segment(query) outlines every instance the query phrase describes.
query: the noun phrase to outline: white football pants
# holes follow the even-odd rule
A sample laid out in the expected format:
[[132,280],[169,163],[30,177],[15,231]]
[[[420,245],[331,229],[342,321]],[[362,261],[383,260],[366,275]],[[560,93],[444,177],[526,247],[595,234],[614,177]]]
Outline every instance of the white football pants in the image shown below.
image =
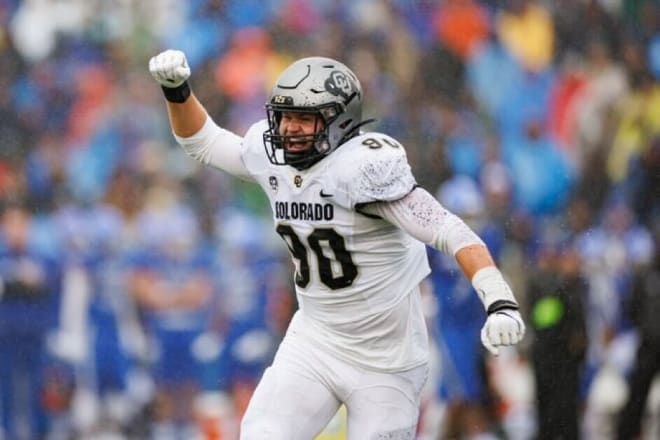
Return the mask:
[[265,372],[253,395],[241,424],[240,440],[311,440],[322,431],[343,403],[347,410],[347,440],[414,440],[418,421],[421,390],[427,379],[428,367],[424,365],[401,373],[384,373],[367,370],[332,357],[306,339],[290,331],[282,341],[273,363]]

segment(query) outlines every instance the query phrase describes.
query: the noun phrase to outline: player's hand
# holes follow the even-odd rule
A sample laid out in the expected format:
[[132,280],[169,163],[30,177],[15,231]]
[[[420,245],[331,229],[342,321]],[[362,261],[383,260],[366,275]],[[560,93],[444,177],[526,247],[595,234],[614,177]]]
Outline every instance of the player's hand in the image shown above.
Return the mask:
[[185,55],[182,51],[170,49],[162,52],[151,58],[149,62],[149,70],[152,76],[164,87],[171,88],[175,88],[180,86],[190,77],[191,71]]
[[489,351],[495,355],[499,355],[499,347],[513,345],[521,341],[525,332],[525,325],[519,312],[514,309],[502,309],[488,315],[488,317],[481,331],[481,339],[482,343]]

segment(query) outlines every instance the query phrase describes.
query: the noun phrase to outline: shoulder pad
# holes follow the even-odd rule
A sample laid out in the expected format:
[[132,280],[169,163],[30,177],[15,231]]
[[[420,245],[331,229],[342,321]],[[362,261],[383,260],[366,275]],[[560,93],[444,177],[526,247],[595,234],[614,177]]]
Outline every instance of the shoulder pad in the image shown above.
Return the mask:
[[352,139],[344,145],[336,152],[342,154],[340,180],[344,185],[353,205],[378,201],[391,201],[400,199],[412,191],[416,183],[407,159],[404,147],[392,137],[381,133],[369,132]]

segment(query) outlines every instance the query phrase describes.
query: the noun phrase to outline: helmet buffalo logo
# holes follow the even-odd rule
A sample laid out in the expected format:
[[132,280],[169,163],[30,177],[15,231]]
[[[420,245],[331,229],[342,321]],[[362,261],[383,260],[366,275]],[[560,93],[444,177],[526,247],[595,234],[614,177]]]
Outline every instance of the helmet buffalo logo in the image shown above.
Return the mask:
[[324,85],[326,90],[333,95],[342,97],[346,100],[348,100],[355,88],[354,84],[350,77],[344,73],[340,71],[333,71],[329,77],[326,80]]

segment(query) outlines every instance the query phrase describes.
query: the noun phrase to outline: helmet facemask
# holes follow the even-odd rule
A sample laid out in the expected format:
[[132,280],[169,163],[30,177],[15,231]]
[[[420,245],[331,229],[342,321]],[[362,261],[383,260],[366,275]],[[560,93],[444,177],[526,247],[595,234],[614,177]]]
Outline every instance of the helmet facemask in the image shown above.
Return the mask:
[[[268,151],[269,159],[276,164],[289,165],[299,170],[306,169],[312,166],[330,152],[331,148],[329,141],[329,128],[341,111],[336,103],[332,103],[320,108],[306,108],[269,104],[266,107],[269,129],[264,135],[264,140],[272,145],[272,149]],[[303,113],[312,114],[315,118],[315,128],[313,134],[303,135],[298,134],[286,135],[280,134],[280,123],[283,112]],[[311,144],[310,148],[299,151],[292,151],[286,147],[291,142]]]
[[[301,59],[287,68],[277,80],[266,107],[269,128],[263,136],[265,150],[271,163],[278,165],[289,165],[299,170],[307,169],[340,146],[344,142],[355,135],[361,125],[362,90],[356,77],[346,66],[334,60],[318,57]],[[292,140],[301,143],[301,135],[281,135],[280,124],[283,112],[307,113],[315,116],[318,126],[313,135],[303,136],[303,141],[309,140],[311,148],[299,151],[292,151],[286,148]]]

